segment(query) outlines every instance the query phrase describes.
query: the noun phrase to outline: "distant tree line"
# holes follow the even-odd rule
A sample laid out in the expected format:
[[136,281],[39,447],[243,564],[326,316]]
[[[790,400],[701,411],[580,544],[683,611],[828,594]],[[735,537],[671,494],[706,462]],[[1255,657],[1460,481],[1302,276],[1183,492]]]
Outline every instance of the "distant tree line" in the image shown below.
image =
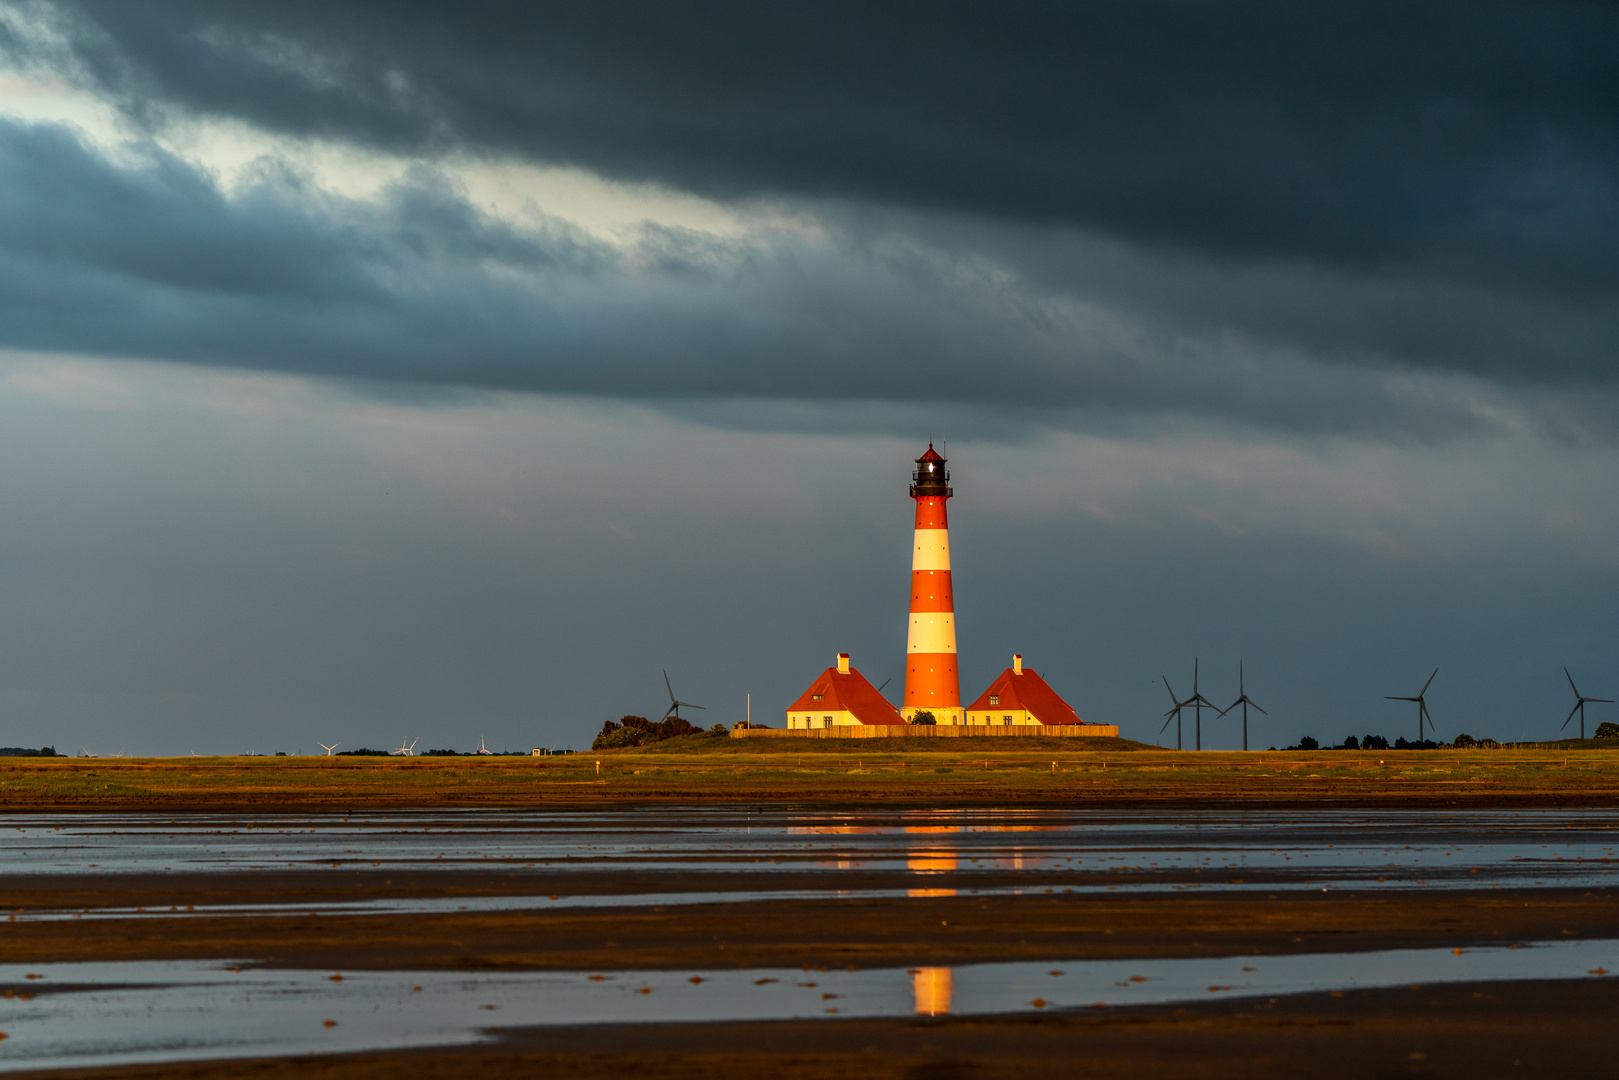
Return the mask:
[[17,747],[0,747],[0,757],[53,757],[60,756],[52,745],[37,749]]
[[[1483,749],[1500,749],[1502,744],[1491,738],[1477,739],[1463,732],[1448,744],[1427,740],[1416,742],[1398,738],[1391,744],[1384,736],[1368,734],[1362,737],[1349,736],[1340,744],[1326,749],[1361,750],[1430,750],[1444,748]],[[1313,736],[1303,736],[1297,745],[1283,747],[1282,750],[1315,750],[1321,748],[1319,743]],[[1595,738],[1619,738],[1619,724],[1605,723],[1598,727]]]

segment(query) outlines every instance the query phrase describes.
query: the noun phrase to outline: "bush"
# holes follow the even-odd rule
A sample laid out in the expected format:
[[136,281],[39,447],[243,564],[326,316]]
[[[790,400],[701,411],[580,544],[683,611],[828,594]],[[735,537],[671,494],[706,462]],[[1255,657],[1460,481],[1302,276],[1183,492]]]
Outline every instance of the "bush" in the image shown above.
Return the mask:
[[1619,724],[1612,722],[1603,722],[1597,726],[1593,737],[1598,739],[1615,738],[1619,738]]
[[607,721],[592,745],[591,750],[601,750],[644,745],[683,735],[702,733],[702,729],[681,718],[670,718],[658,723],[651,722],[641,716],[625,716],[618,722]]
[[1457,735],[1452,744],[1455,748],[1474,748],[1478,746],[1478,741],[1466,733],[1462,733]]
[[729,732],[725,725],[720,723],[717,723],[708,730],[708,735],[712,737],[729,737]]
[[937,722],[934,714],[928,710],[919,710],[910,719],[909,724],[920,726],[936,726]]
[[1319,742],[1313,737],[1308,735],[1301,738],[1297,747],[1302,750],[1315,750],[1319,748]]
[[1478,747],[1481,749],[1500,749],[1500,743],[1492,738],[1486,738],[1478,740]]

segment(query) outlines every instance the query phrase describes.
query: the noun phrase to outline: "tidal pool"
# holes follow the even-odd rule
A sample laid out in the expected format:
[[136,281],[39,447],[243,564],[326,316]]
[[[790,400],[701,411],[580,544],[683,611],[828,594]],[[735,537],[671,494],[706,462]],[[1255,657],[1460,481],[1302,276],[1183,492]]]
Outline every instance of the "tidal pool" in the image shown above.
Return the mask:
[[226,962],[138,962],[0,966],[0,1071],[60,1067],[441,1046],[496,1040],[503,1030],[526,1026],[994,1014],[1150,1004],[1447,982],[1598,978],[1619,970],[1619,940],[1573,940],[1510,948],[1393,950],[1350,954],[998,964],[858,970],[761,969],[702,971],[446,973],[273,970]]

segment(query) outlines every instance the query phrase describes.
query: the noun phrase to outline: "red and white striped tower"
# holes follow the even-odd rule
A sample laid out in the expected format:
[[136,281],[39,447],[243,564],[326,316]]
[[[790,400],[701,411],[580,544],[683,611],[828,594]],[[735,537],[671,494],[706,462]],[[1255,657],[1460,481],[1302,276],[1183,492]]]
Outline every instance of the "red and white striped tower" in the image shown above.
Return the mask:
[[955,725],[965,722],[959,689],[946,505],[952,495],[945,460],[931,445],[917,461],[910,492],[916,504],[915,533],[905,689],[901,713],[907,720],[920,710],[931,711],[939,725]]

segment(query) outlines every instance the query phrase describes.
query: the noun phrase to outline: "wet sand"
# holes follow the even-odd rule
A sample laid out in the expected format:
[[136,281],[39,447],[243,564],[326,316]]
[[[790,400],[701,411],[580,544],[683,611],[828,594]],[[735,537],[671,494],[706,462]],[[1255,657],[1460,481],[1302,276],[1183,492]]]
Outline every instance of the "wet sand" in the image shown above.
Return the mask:
[[1277,1076],[1350,1077],[1421,1076],[1619,1076],[1609,1032],[1619,1003],[1619,981],[1595,978],[1578,982],[1472,983],[1260,999],[1000,1017],[654,1025],[508,1030],[496,1046],[55,1071],[50,1076],[270,1080],[340,1077],[420,1080],[477,1075],[490,1079],[541,1076],[566,1080],[629,1076],[688,1080],[742,1076],[805,1080],[840,1077],[880,1080],[1027,1080],[1034,1077],[1177,1078]]
[[723,804],[930,807],[1011,806],[1391,807],[1619,807],[1619,748],[1492,750],[1181,753],[1110,740],[1118,748],[1077,750],[1063,739],[996,739],[994,747],[934,748],[871,746],[884,740],[808,740],[801,746],[752,746],[769,740],[711,739],[690,746],[546,758],[324,758],[0,759],[0,811],[332,811],[473,807],[544,808]]
[[1166,892],[1122,897],[978,896],[749,902],[658,907],[392,915],[169,916],[0,923],[0,963],[162,959],[234,959],[274,966],[323,969],[590,970],[947,965],[993,961],[1253,955],[1492,945],[1576,937],[1619,938],[1619,897],[1607,889],[1468,890],[1412,890],[1197,894]]
[[[1174,815],[1128,813],[1114,848],[1101,815],[879,815],[862,818],[685,810],[686,826],[637,803],[660,828],[639,831],[640,813],[549,816],[546,830],[493,815],[465,816],[452,844],[449,814],[405,822],[331,819],[321,836],[286,818],[209,819],[184,825],[222,861],[162,871],[169,853],[196,858],[197,848],[153,846],[169,818],[90,820],[77,832],[51,815],[18,824],[16,845],[58,844],[42,872],[0,874],[0,964],[191,959],[319,971],[582,971],[951,967],[975,963],[1326,954],[1417,948],[1452,950],[1535,942],[1619,938],[1619,900],[1601,875],[1613,859],[1610,814],[1233,815],[1219,828]],[[978,1017],[613,1025],[502,1031],[497,1046],[66,1070],[56,1076],[458,1076],[472,1070],[498,1076],[1025,1077],[1050,1075],[1229,1076],[1276,1070],[1327,1077],[1416,1073],[1492,1076],[1528,1067],[1549,1075],[1608,1075],[1606,1034],[1619,989],[1597,976],[1566,982],[1508,982],[1231,1001]],[[567,896],[593,897],[590,907],[307,914],[298,906],[363,902]],[[629,905],[615,897],[851,888],[913,890],[912,895]],[[1389,887],[1319,887],[1334,871],[1330,840]],[[1237,854],[1232,834],[1285,849],[1267,866],[1212,865]],[[1040,853],[1111,853],[1124,864],[1078,867]],[[277,907],[282,913],[185,914],[185,906]],[[75,869],[118,850],[132,852],[121,870]],[[0,989],[41,995],[69,989],[36,981]],[[1492,864],[1479,844],[1499,835],[1509,844]],[[269,870],[240,866],[244,853],[285,862]],[[71,918],[73,909],[137,909],[145,912]],[[440,844],[467,852],[459,861],[432,864]],[[1158,865],[1175,850],[1196,858]],[[1075,834],[1102,844],[1081,852]],[[501,862],[501,843],[522,854]],[[980,893],[1013,886],[1024,895]]]

